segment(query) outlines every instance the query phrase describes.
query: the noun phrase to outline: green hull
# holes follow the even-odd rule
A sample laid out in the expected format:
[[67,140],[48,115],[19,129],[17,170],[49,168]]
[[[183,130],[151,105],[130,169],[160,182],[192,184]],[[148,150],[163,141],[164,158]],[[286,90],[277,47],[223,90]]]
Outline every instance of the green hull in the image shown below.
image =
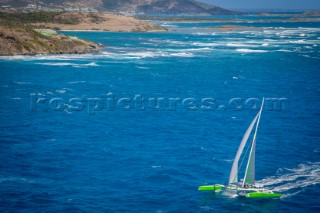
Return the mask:
[[258,192],[250,192],[252,193],[247,193],[246,196],[248,198],[280,198],[281,196],[281,194],[274,193]]
[[209,185],[205,186],[201,186],[197,189],[200,191],[220,191],[224,189],[224,186],[220,185]]

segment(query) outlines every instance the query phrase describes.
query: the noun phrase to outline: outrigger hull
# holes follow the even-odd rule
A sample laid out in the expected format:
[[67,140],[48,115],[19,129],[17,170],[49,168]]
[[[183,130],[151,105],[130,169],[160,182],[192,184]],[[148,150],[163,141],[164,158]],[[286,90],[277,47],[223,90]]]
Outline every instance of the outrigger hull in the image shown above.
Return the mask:
[[246,196],[248,198],[279,198],[283,195],[282,194],[274,193],[256,192],[250,192],[252,193],[247,193]]
[[201,186],[197,189],[200,191],[213,191],[218,192],[224,189],[225,187],[222,185],[207,185],[205,186]]

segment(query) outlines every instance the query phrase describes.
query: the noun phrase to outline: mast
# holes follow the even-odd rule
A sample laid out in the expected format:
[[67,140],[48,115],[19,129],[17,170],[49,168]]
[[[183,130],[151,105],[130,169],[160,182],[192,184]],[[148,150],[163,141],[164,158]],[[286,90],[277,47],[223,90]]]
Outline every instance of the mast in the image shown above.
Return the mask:
[[258,128],[260,121],[261,116],[264,104],[264,98],[263,98],[261,106],[261,108],[258,114],[258,118],[256,126],[251,148],[248,161],[246,168],[244,179],[242,186],[243,188],[246,183],[254,184],[255,182],[255,154],[256,140]]

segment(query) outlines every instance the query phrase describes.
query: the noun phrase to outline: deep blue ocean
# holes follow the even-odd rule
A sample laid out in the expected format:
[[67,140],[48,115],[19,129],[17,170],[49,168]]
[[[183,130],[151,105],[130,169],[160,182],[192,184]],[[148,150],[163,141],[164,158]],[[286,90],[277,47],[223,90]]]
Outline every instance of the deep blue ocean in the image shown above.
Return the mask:
[[[320,133],[319,128],[320,110],[320,32],[319,23],[276,23],[274,29],[269,22],[260,29],[227,32],[203,27],[208,25],[201,23],[160,23],[169,28],[170,32],[138,33],[70,32],[65,33],[106,45],[99,54],[39,56],[22,56],[0,57],[0,111],[1,115],[0,128],[0,212],[8,212],[189,212],[320,212]],[[284,194],[280,200],[252,200],[236,197],[229,197],[196,191],[198,186],[208,184],[227,184],[232,162],[244,133],[255,116],[264,96],[267,100],[258,131],[256,153],[256,176],[257,184]]]

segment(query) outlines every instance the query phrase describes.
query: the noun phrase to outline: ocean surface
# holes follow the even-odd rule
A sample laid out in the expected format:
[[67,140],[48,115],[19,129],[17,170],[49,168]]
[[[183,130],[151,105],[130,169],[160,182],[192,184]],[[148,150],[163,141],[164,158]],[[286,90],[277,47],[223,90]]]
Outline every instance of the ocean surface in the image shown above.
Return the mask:
[[[67,32],[67,34],[94,41],[107,46],[98,54],[0,57],[0,111],[1,115],[0,128],[0,212],[225,212],[320,212],[320,133],[319,129],[320,111],[320,32],[319,23],[273,23],[259,24],[260,29],[229,32],[205,27],[211,23],[159,23],[169,28],[171,32],[145,33]],[[257,113],[263,97],[267,98],[258,131],[256,153],[256,178],[259,185],[284,194],[279,200],[253,200],[197,191],[198,186],[208,184],[227,184],[232,162],[244,133]]]

